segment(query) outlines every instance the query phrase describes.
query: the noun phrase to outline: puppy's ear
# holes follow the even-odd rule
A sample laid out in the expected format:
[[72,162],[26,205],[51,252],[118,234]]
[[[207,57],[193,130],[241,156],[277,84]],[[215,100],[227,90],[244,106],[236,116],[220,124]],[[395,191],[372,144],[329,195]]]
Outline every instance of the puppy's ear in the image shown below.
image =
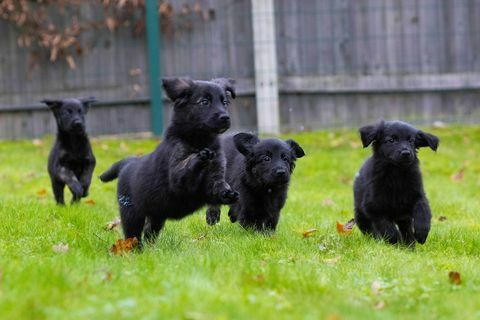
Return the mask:
[[248,133],[237,133],[233,138],[235,146],[239,152],[246,156],[248,156],[252,154],[253,150],[253,146],[258,143],[260,141],[258,137],[252,134]]
[[432,150],[436,151],[438,147],[439,143],[439,138],[434,135],[419,130],[417,133],[415,143],[416,148],[426,147],[430,147]]
[[304,151],[297,142],[292,139],[289,139],[285,141],[290,147],[294,154],[295,154],[296,158],[300,158],[306,155]]
[[50,110],[55,111],[59,109],[62,106],[63,102],[62,100],[48,99],[44,99],[39,102],[44,103],[48,106],[48,107]]
[[162,84],[165,91],[168,97],[173,101],[178,100],[176,99],[182,98],[190,94],[194,84],[193,80],[189,78],[162,78]]
[[368,125],[361,128],[359,130],[362,142],[364,148],[368,147],[371,143],[377,139],[379,135],[383,130],[384,126],[384,122],[383,120],[378,123],[379,124],[372,125]]
[[94,97],[89,97],[87,98],[79,98],[79,100],[82,104],[84,108],[85,113],[87,113],[89,110],[89,108],[92,103],[97,102],[97,99]]
[[217,78],[210,80],[215,83],[216,83],[221,86],[224,90],[226,92],[230,93],[230,95],[234,100],[236,97],[236,93],[234,85],[235,85],[235,81],[234,79],[224,78]]

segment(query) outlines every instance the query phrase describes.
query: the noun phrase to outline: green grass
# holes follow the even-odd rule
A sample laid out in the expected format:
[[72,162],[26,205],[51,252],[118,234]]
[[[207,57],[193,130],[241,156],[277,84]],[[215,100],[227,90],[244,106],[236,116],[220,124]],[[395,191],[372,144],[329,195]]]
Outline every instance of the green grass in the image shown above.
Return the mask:
[[[307,157],[298,160],[288,198],[275,236],[264,236],[246,231],[228,221],[224,207],[220,226],[206,226],[204,210],[180,221],[168,221],[156,244],[147,247],[142,253],[114,257],[108,250],[115,240],[121,237],[120,231],[104,231],[106,223],[116,218],[115,183],[103,184],[94,178],[89,197],[97,203],[63,208],[54,206],[45,162],[52,140],[46,138],[41,145],[29,141],[0,143],[0,319],[107,319],[130,318],[161,319],[380,319],[391,318],[414,319],[471,319],[480,317],[480,225],[479,216],[480,162],[480,127],[451,127],[432,131],[442,139],[437,154],[426,149],[419,152],[426,188],[433,212],[432,227],[427,243],[414,251],[390,245],[362,236],[357,228],[351,236],[340,236],[336,231],[336,221],[346,221],[352,217],[352,178],[370,151],[362,149],[355,131],[316,132],[291,135],[306,149]],[[153,140],[94,140],[93,146],[97,159],[96,177],[115,160],[127,155],[147,153],[158,143]],[[448,274],[452,269],[461,273],[462,284],[458,286],[449,283]],[[52,246],[60,243],[69,244],[67,253],[55,253]],[[465,166],[465,177],[460,181],[452,181],[451,176]],[[317,228],[312,237],[302,238],[302,230]],[[37,194],[44,188],[48,191],[46,197]],[[438,221],[439,216],[447,217],[446,221]]]

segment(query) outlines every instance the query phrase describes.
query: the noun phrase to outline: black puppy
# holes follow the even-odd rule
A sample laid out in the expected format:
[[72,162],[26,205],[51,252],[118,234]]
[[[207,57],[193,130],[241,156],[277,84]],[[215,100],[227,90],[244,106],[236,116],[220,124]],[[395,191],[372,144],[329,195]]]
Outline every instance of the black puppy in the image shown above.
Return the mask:
[[[293,140],[284,141],[273,138],[260,140],[257,136],[246,133],[240,133],[222,140],[222,146],[226,155],[227,161],[226,181],[241,194],[239,201],[230,205],[229,216],[232,223],[238,221],[244,228],[253,228],[259,231],[274,231],[278,223],[280,212],[286,202],[289,181],[294,169],[296,159],[305,156],[303,149]],[[210,206],[207,210],[207,223],[212,225],[218,222],[220,218],[220,206]]]
[[393,244],[399,242],[411,246],[417,241],[422,244],[426,241],[430,228],[431,214],[427,198],[424,192],[422,179],[417,156],[417,149],[423,147],[429,147],[436,152],[440,140],[435,136],[417,129],[406,123],[398,121],[382,121],[377,124],[363,127],[359,130],[364,148],[368,146],[373,142],[373,155],[365,162],[356,176],[354,186],[355,220],[358,226],[363,233],[371,234],[378,238],[382,238]]
[[163,140],[153,153],[139,158],[127,158],[116,163],[99,178],[105,182],[119,178],[117,193],[123,230],[126,238],[136,237],[140,242],[142,229],[147,240],[154,240],[167,219],[180,219],[192,213],[206,204],[230,204],[238,199],[238,193],[232,190],[225,180],[225,156],[221,151],[218,136],[230,127],[230,119],[227,107],[230,102],[229,96],[236,98],[232,79],[215,79],[211,81],[197,81],[180,78],[163,78],[163,86],[168,96],[174,103],[174,110],[171,123],[167,129]]
[[92,97],[88,98],[56,100],[46,99],[41,101],[50,108],[55,117],[58,129],[55,143],[50,153],[48,161],[48,170],[52,185],[54,196],[57,203],[64,205],[64,188],[66,184],[72,193],[72,203],[77,202],[83,197],[87,197],[92,175],[96,161],[86,132],[85,121],[85,115],[88,111],[90,103],[97,101]]

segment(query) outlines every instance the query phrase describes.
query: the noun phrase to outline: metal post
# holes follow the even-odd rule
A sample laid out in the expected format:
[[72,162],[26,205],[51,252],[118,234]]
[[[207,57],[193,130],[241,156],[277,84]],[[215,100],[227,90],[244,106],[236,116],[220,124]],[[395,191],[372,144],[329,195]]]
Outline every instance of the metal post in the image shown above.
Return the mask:
[[256,101],[257,111],[257,122],[259,133],[265,133],[276,134],[280,133],[279,99],[276,45],[275,25],[274,4],[274,0],[251,0],[252,6],[252,15],[254,46],[255,76]]
[[162,134],[163,128],[163,104],[161,92],[160,77],[160,53],[159,44],[160,40],[159,23],[159,17],[157,0],[146,0],[146,22],[147,44],[148,65],[151,111],[152,130],[154,135],[159,136]]

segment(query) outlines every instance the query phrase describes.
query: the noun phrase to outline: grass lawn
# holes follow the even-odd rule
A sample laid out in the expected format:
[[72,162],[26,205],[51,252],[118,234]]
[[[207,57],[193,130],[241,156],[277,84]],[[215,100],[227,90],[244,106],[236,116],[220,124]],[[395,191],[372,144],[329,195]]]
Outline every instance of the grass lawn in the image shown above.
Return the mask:
[[[139,253],[116,256],[109,253],[109,248],[121,235],[120,230],[105,231],[106,224],[117,217],[115,194],[116,183],[103,184],[95,177],[88,200],[77,206],[55,207],[46,169],[47,155],[53,140],[10,142],[0,142],[0,319],[108,319],[129,318],[162,319],[378,319],[392,318],[413,319],[480,319],[480,127],[450,127],[432,130],[441,140],[438,153],[425,149],[419,152],[426,190],[433,211],[432,228],[427,243],[412,250],[385,244],[363,236],[356,228],[350,236],[338,235],[335,221],[345,222],[353,216],[352,178],[370,151],[362,149],[356,130],[292,134],[308,155],[298,160],[288,198],[275,236],[264,236],[246,231],[229,222],[224,207],[221,223],[215,227],[206,226],[204,210],[180,221],[168,221],[156,244]],[[93,146],[97,159],[96,177],[113,162],[127,155],[150,152],[156,144],[155,140],[123,140],[93,139]],[[457,286],[449,282],[448,271],[460,271],[462,283]],[[68,244],[68,252],[56,252],[52,247],[59,244]],[[318,230],[309,237],[303,238],[302,231],[314,228]],[[465,175],[458,174],[463,167]]]

